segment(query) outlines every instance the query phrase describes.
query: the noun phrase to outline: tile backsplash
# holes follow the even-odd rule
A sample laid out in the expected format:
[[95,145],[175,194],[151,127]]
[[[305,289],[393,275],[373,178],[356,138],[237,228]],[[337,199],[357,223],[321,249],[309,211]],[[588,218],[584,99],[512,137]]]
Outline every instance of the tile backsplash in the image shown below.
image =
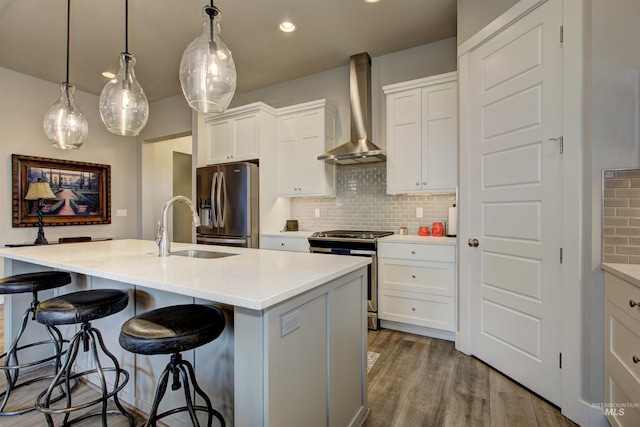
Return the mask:
[[[386,163],[372,163],[368,164],[341,166],[337,167],[336,186],[336,198],[295,198],[291,200],[291,219],[298,219],[300,230],[309,230],[313,231],[334,229],[379,230],[389,230],[398,233],[400,226],[407,226],[409,234],[417,234],[418,226],[430,225],[435,221],[447,221],[449,207],[456,203],[456,193],[445,193],[418,195],[398,195],[392,196],[386,194]],[[423,208],[423,218],[416,218],[416,210],[419,207]],[[316,209],[319,210],[319,217],[315,217]]]
[[631,264],[640,264],[640,169],[621,169],[619,170],[608,170],[604,172],[603,183],[603,262]]

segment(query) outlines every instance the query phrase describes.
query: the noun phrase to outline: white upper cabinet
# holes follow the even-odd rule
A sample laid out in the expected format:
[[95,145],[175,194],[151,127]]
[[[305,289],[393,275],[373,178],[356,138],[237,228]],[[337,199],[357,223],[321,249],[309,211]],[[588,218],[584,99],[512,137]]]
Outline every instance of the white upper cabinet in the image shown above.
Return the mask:
[[457,149],[458,143],[457,120],[457,72],[439,75],[383,87],[387,102],[387,194],[446,192],[455,192],[457,185]]
[[277,176],[276,186],[278,196],[285,197],[314,196],[335,196],[335,167],[317,159],[321,155],[335,146],[335,134],[337,111],[323,100],[320,100],[278,109],[277,118],[277,146],[276,150]]
[[262,103],[254,103],[245,106],[229,109],[224,113],[205,117],[206,137],[206,164],[216,164],[251,160],[260,158],[261,143],[264,133],[264,121],[269,115],[273,118],[275,112],[272,108]]

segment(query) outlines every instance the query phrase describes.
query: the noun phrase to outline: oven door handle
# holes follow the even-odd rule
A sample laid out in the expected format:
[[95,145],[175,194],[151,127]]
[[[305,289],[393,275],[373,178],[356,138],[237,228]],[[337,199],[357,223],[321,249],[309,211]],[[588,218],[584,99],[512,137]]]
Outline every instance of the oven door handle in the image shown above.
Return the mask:
[[324,253],[342,255],[367,256],[375,256],[377,251],[365,250],[347,249],[333,248],[311,247],[310,250],[311,253]]

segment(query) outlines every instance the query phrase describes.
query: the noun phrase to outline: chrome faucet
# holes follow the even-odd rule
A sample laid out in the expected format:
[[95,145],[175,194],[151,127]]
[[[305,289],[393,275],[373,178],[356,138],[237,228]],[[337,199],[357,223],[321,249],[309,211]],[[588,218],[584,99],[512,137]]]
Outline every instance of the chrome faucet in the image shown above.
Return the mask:
[[159,248],[159,257],[165,257],[170,255],[170,243],[167,226],[167,218],[169,209],[176,201],[181,201],[187,204],[191,210],[192,222],[193,226],[196,227],[201,225],[199,216],[191,200],[184,196],[178,195],[168,200],[164,205],[161,212],[161,218],[158,222],[157,234],[155,240]]

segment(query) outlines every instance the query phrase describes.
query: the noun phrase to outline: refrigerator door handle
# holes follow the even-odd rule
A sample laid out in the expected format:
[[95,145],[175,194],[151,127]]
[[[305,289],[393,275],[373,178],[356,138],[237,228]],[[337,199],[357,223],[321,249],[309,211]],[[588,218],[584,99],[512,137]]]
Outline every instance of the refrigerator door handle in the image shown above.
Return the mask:
[[217,194],[217,204],[219,227],[221,228],[225,228],[224,208],[223,203],[226,203],[226,186],[224,174],[225,173],[221,172],[219,174]]
[[210,209],[213,225],[216,229],[218,226],[218,218],[216,212],[216,206],[214,205],[215,201],[216,189],[216,185],[218,181],[218,172],[214,172],[211,185],[211,209]]

